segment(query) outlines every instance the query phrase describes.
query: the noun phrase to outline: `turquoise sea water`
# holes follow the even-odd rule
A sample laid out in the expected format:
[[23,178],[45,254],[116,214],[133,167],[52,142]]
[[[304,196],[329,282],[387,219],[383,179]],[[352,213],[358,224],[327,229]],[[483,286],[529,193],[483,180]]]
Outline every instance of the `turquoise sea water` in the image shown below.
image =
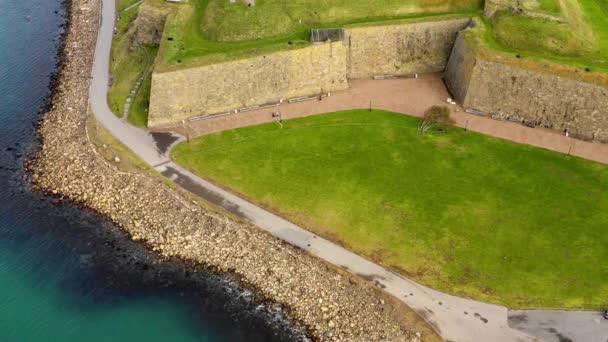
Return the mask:
[[250,293],[239,288],[227,278],[187,267],[177,261],[162,262],[140,245],[132,242],[116,227],[89,212],[30,191],[23,169],[23,162],[36,147],[35,124],[39,117],[38,110],[49,94],[48,88],[55,68],[58,45],[65,21],[61,0],[0,0],[0,341],[293,341],[302,338],[290,329],[285,316],[276,308],[255,304]]

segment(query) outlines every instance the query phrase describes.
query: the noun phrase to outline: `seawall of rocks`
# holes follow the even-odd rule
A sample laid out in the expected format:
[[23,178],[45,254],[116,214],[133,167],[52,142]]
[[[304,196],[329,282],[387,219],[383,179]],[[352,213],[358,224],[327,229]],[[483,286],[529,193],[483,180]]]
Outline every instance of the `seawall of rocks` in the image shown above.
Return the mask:
[[36,157],[27,165],[35,188],[89,207],[111,220],[131,235],[133,239],[140,240],[162,256],[179,258],[222,272],[230,272],[245,285],[257,291],[260,297],[281,304],[288,309],[293,320],[303,323],[312,339],[322,341],[419,341],[421,336],[400,318],[406,308],[391,303],[376,289],[352,275],[341,271],[249,225],[210,213],[187,199],[157,178],[147,175],[122,172],[102,158],[87,137],[88,90],[99,21],[100,0],[71,0],[70,23],[64,42],[63,63],[50,107],[39,127],[41,148]]

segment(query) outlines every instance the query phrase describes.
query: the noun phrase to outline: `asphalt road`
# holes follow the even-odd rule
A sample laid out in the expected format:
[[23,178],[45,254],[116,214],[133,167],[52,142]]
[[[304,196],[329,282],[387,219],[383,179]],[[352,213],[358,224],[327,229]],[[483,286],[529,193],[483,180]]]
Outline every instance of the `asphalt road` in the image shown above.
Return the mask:
[[[438,333],[447,341],[536,341],[538,336],[549,341],[565,341],[564,336],[573,341],[604,341],[608,335],[608,321],[597,321],[596,317],[602,318],[599,313],[580,311],[510,311],[504,307],[453,296],[428,288],[356,255],[341,247],[283,219],[196,176],[171,161],[168,155],[172,146],[185,139],[181,136],[171,133],[152,133],[132,126],[112,113],[107,103],[110,51],[114,26],[115,0],[102,0],[102,22],[96,47],[89,101],[94,114],[99,122],[143,160],[167,177],[183,187],[220,206],[248,220],[277,237],[314,255],[364,278],[396,297],[415,310],[437,329]],[[553,329],[560,334],[547,334],[548,329]]]
[[593,311],[579,311],[575,312],[560,310],[510,310],[508,320],[510,326],[533,335],[538,336],[547,341],[565,342],[572,341],[599,341],[604,342],[608,341],[608,320],[604,319],[601,312]]

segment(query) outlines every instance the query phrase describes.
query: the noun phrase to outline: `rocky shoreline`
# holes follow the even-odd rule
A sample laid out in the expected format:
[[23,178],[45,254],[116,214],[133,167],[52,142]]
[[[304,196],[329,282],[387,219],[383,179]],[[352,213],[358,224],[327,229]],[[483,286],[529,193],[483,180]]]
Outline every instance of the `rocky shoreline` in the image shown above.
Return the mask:
[[28,165],[34,188],[91,208],[123,229],[135,240],[140,240],[163,257],[174,257],[221,272],[230,272],[244,285],[254,290],[264,299],[280,304],[286,308],[294,320],[304,325],[313,341],[422,341],[421,333],[414,330],[412,322],[403,319],[409,309],[355,276],[326,264],[322,261],[263,232],[255,227],[210,213],[186,198],[159,179],[144,174],[123,172],[102,158],[88,139],[87,118],[91,114],[88,107],[88,90],[99,21],[100,0],[72,0],[67,2],[69,21],[64,39],[62,63],[51,101],[38,130],[42,148]]

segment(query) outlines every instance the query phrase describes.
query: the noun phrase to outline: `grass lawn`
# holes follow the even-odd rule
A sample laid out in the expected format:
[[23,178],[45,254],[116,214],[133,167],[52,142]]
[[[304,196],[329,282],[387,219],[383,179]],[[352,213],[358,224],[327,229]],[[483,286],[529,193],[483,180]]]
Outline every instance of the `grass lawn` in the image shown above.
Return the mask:
[[283,122],[284,128],[272,123],[213,134],[178,145],[173,151],[173,158],[187,168],[323,236],[342,244],[351,250],[395,269],[421,282],[450,293],[517,307],[604,308],[608,303],[608,266],[603,261],[608,259],[608,166],[455,128],[444,134],[419,135],[416,129],[420,119],[389,112],[360,110],[333,113]]

